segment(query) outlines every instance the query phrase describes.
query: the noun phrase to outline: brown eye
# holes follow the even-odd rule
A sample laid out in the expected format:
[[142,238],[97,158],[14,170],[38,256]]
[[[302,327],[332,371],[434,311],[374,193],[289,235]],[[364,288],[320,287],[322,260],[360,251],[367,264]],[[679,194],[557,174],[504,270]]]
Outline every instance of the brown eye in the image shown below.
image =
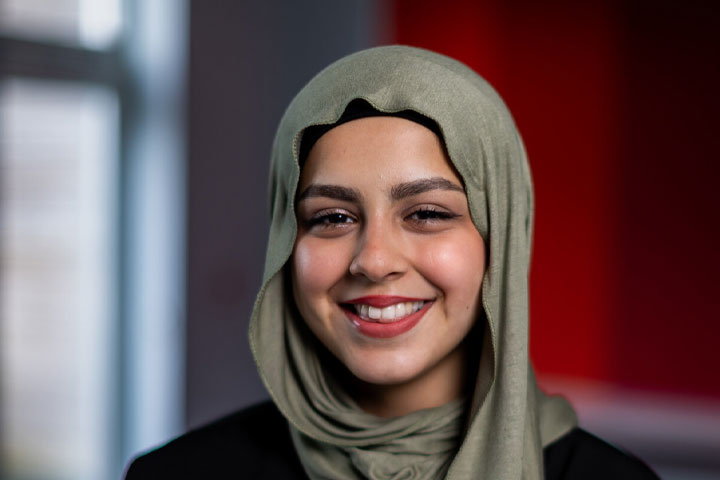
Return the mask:
[[318,228],[322,229],[340,227],[350,224],[355,223],[355,218],[343,211],[322,211],[317,213],[305,222],[306,227],[311,228]]
[[331,214],[324,215],[318,218],[313,218],[311,221],[313,225],[322,224],[335,224],[348,223],[352,221],[350,217],[346,215],[338,213],[333,213]]
[[435,209],[436,208],[423,207],[412,212],[407,218],[408,219],[418,222],[433,222],[447,220],[458,217],[458,215],[447,211]]

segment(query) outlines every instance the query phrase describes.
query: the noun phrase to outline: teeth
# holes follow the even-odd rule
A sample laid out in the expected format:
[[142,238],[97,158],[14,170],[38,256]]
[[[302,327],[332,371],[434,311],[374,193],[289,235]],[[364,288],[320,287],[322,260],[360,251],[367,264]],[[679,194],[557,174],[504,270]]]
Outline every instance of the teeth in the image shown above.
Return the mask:
[[423,307],[425,301],[419,301],[415,302],[405,302],[396,304],[383,308],[372,307],[366,304],[355,304],[354,307],[357,314],[361,317],[367,319],[376,320],[382,323],[388,323],[402,318],[418,311]]
[[382,320],[394,320],[396,316],[396,309],[395,305],[391,305],[382,309],[382,314],[381,316]]

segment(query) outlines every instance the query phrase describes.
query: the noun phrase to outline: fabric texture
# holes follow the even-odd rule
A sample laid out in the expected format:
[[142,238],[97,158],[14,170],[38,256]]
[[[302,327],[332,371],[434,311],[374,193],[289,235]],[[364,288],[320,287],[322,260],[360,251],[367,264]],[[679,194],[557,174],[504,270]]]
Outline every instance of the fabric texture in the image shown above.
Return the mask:
[[[543,477],[542,449],[575,427],[576,415],[564,399],[544,395],[537,387],[528,355],[528,281],[533,219],[533,197],[530,173],[522,141],[507,108],[494,90],[476,73],[457,61],[429,51],[403,46],[388,46],[362,51],[339,60],[315,76],[292,101],[281,121],[273,146],[270,187],[271,225],[263,282],[250,322],[250,345],[261,377],[277,407],[289,421],[294,445],[307,474],[314,479],[403,479],[446,478],[539,479]],[[375,417],[360,410],[350,397],[342,392],[322,363],[317,342],[305,326],[292,301],[287,263],[291,255],[297,230],[293,205],[300,172],[298,157],[303,131],[310,126],[336,123],[352,100],[363,99],[380,112],[416,111],[438,124],[449,156],[464,183],[471,216],[489,251],[481,292],[484,325],[478,374],[472,398],[390,419]]]

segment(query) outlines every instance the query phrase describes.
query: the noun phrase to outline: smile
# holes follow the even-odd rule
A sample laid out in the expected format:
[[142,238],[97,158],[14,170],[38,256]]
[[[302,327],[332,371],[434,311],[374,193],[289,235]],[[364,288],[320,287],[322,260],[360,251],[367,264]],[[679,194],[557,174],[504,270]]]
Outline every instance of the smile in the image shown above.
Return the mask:
[[366,336],[378,338],[387,338],[394,337],[410,330],[415,326],[434,303],[434,299],[428,300],[391,296],[368,296],[344,302],[341,305],[352,325],[356,328],[358,332]]
[[365,303],[351,304],[350,307],[354,309],[356,314],[365,321],[376,321],[380,323],[388,323],[400,320],[420,310],[426,302],[422,301],[415,301],[413,302],[402,302],[382,308],[375,307]]

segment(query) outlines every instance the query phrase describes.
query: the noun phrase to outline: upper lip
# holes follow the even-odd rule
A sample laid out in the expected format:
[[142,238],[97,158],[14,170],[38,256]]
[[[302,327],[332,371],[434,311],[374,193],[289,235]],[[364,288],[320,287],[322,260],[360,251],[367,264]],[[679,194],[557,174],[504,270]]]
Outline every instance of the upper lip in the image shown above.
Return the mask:
[[349,304],[365,304],[377,308],[382,308],[399,303],[410,302],[427,301],[427,299],[387,295],[372,295],[355,298],[340,303]]

